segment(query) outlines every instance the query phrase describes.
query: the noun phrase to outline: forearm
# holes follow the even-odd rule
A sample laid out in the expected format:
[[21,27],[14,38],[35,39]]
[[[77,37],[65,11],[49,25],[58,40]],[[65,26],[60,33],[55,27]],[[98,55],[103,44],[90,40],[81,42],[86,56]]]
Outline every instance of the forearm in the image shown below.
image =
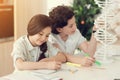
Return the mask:
[[85,57],[77,56],[66,54],[67,58],[67,61],[70,62],[74,63],[79,64],[82,66],[86,66],[87,67],[91,66],[94,62],[94,58],[89,57]]
[[46,67],[46,62],[24,62],[20,60],[16,62],[16,67],[20,70],[32,70],[41,69],[45,69]]
[[46,58],[45,58],[39,61],[46,61],[44,62],[51,61],[55,61],[62,62],[62,63],[66,62],[66,58],[64,54],[62,53],[58,53],[57,55],[52,57]]
[[97,42],[94,36],[94,34],[92,34],[90,41],[88,45],[88,53],[89,53],[91,57],[93,57],[95,53],[97,45]]
[[67,61],[68,62],[76,63],[80,64],[82,59],[81,58],[80,56],[76,56],[69,54],[65,54]]

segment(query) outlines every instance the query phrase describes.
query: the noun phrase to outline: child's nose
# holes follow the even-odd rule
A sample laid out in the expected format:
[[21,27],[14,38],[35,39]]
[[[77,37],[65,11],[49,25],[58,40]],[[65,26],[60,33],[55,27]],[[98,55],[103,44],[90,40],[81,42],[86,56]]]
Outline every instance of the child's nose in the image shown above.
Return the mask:
[[44,41],[46,40],[46,36],[42,36],[41,40],[42,38],[42,41]]
[[72,30],[75,31],[76,30],[76,26],[74,26]]

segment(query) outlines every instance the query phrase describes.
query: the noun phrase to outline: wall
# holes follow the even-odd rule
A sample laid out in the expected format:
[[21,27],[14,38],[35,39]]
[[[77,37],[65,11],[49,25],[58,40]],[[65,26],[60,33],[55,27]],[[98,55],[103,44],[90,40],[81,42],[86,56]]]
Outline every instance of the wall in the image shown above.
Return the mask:
[[28,22],[33,15],[40,13],[46,13],[46,0],[35,0],[37,1],[31,0],[15,0],[14,3],[14,12],[15,16],[14,14],[15,19],[14,17],[15,23],[14,21],[15,25],[14,24],[15,28],[14,26],[15,33],[14,31],[15,39],[15,40],[22,35],[26,34],[27,33],[26,30]]
[[10,42],[0,43],[0,76],[2,76],[10,73],[13,72],[13,68],[14,70],[13,66],[12,61],[13,63],[12,59],[11,54],[12,49],[13,41],[8,41]]
[[50,10],[57,6],[60,5],[68,5],[68,6],[72,5],[73,0],[47,0],[47,13],[48,15],[49,11],[52,11]]
[[73,0],[35,0],[37,1],[31,0],[15,0],[14,3],[15,8],[14,6],[14,11],[15,17],[14,15],[15,19],[14,17],[15,22],[13,23],[15,23],[14,27],[15,25],[14,29],[15,33],[14,31],[15,40],[22,35],[26,34],[27,33],[26,30],[28,22],[32,16],[39,13],[48,14],[49,11],[54,7],[58,5],[64,4],[69,5],[71,5]]

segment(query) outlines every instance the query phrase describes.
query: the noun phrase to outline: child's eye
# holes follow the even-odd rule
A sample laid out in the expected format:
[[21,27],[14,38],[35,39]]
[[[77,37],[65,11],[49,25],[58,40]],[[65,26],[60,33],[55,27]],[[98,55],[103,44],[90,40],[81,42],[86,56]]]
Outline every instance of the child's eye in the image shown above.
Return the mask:
[[46,35],[46,37],[49,37],[49,35]]
[[72,25],[68,26],[71,28],[74,26]]
[[44,34],[40,33],[38,34],[42,36]]

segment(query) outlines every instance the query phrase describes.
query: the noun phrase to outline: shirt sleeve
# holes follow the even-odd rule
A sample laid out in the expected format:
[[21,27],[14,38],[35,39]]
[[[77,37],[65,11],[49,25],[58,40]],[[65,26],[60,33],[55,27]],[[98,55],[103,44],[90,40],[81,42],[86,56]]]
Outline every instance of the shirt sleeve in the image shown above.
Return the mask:
[[48,58],[49,57],[57,55],[58,51],[59,52],[61,51],[55,47],[49,42],[47,42],[48,50],[46,54],[47,56],[48,54]]
[[24,51],[24,49],[22,45],[19,41],[16,41],[13,46],[13,50],[11,55],[12,55],[14,63],[14,66],[16,61],[18,58],[22,58],[20,59],[25,60]]
[[57,42],[57,41],[53,35],[55,35],[51,33],[48,39],[48,41],[52,44]]
[[82,43],[87,40],[85,39],[87,38],[84,38],[81,34],[79,30],[77,30],[76,36],[78,36],[77,47],[77,49],[80,45]]

